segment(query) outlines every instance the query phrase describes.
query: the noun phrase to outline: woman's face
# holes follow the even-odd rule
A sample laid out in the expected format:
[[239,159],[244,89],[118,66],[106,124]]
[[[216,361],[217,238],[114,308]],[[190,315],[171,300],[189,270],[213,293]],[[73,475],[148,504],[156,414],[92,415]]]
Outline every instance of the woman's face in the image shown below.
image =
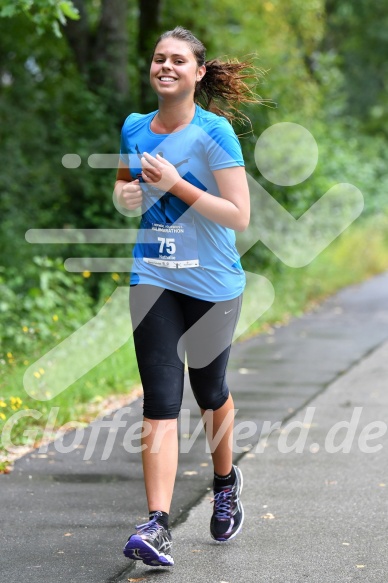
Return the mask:
[[150,85],[160,98],[184,98],[191,95],[193,98],[196,83],[203,77],[206,71],[205,66],[198,67],[196,59],[187,42],[170,37],[159,42],[155,49],[150,70]]

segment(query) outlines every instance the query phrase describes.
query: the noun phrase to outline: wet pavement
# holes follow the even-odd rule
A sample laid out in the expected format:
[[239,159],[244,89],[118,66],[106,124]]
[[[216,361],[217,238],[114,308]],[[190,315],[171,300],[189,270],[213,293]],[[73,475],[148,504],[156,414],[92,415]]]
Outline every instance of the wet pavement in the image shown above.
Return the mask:
[[130,575],[119,579],[119,583],[134,581],[181,583],[338,583],[349,582],[386,583],[388,576],[387,536],[388,526],[387,508],[388,504],[387,426],[388,418],[388,341],[340,377],[283,426],[283,430],[269,436],[265,447],[253,448],[239,463],[244,479],[242,496],[245,512],[245,519],[242,531],[231,543],[217,544],[211,540],[208,531],[211,508],[209,494],[190,513],[188,519],[174,530],[174,567],[155,569],[138,563]]
[[[387,419],[386,379],[388,358],[384,342],[388,340],[388,273],[359,285],[350,287],[329,299],[316,310],[273,331],[233,346],[228,379],[238,411],[236,417],[236,454],[245,476],[244,501],[248,516],[243,534],[231,545],[213,545],[208,533],[211,506],[207,499],[212,476],[210,460],[202,431],[192,444],[190,437],[201,421],[189,389],[185,391],[180,442],[180,461],[171,515],[173,522],[175,568],[157,570],[133,564],[122,555],[121,549],[134,524],[144,521],[147,515],[140,457],[138,437],[142,403],[138,400],[84,430],[66,435],[62,443],[51,444],[44,453],[34,452],[17,461],[12,474],[0,476],[1,508],[0,560],[2,580],[12,583],[27,579],[29,583],[78,582],[106,583],[144,577],[149,581],[166,578],[170,581],[224,581],[230,583],[245,581],[315,581],[325,583],[359,580],[386,582],[386,577],[378,578],[386,566],[381,552],[386,518],[387,467],[385,450],[370,456],[357,449],[350,455],[310,451],[311,444],[322,444],[331,424],[349,418],[357,405],[363,406],[364,422]],[[301,454],[280,454],[276,445],[279,436],[274,432],[262,454],[255,452],[262,431],[281,420],[286,425],[299,419],[311,427],[307,449]],[[316,407],[313,422],[305,417],[309,407]],[[69,453],[65,450],[78,440],[78,447]]]

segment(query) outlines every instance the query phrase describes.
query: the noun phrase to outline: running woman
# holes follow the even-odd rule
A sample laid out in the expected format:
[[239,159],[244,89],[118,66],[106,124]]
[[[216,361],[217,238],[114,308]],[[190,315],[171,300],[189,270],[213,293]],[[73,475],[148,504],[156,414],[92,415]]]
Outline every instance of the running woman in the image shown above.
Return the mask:
[[[250,212],[249,193],[240,143],[229,121],[235,117],[233,103],[258,101],[245,83],[247,63],[205,60],[205,46],[188,30],[178,27],[161,35],[155,45],[150,71],[150,83],[158,98],[158,109],[146,115],[134,113],[127,118],[122,128],[120,160],[115,189],[117,203],[130,210],[141,209],[141,219],[130,283],[130,305],[137,361],[144,391],[144,423],[142,437],[142,457],[149,521],[137,527],[124,546],[124,556],[152,565],[169,566],[175,564],[171,555],[172,540],[168,520],[178,461],[177,419],[181,410],[186,356],[191,387],[202,414],[208,439],[212,440],[222,425],[222,438],[212,450],[214,470],[214,503],[210,526],[211,537],[217,541],[224,542],[234,538],[242,528],[244,513],[240,498],[243,480],[240,469],[232,463],[233,400],[225,380],[226,369],[233,335],[240,311],[245,277],[235,245],[235,230],[242,231],[248,227]],[[216,105],[220,98],[228,107],[224,110]]]

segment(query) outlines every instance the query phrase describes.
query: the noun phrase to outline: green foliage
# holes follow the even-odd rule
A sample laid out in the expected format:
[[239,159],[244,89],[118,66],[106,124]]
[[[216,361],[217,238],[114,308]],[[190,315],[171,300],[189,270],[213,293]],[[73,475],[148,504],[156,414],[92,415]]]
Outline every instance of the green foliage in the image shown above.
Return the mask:
[[[58,254],[55,248],[28,245],[23,237],[30,228],[61,228],[65,226],[82,228],[123,226],[126,222],[111,203],[115,170],[96,170],[89,167],[87,158],[93,152],[110,153],[118,151],[120,125],[124,119],[117,119],[107,112],[107,105],[100,96],[86,88],[83,78],[78,74],[71,54],[64,39],[56,39],[47,33],[37,38],[30,23],[16,17],[5,24],[0,21],[0,68],[10,79],[9,85],[0,86],[0,129],[2,148],[2,170],[0,174],[0,214],[2,218],[2,228],[0,233],[1,263],[7,265],[29,263],[33,255],[44,253]],[[62,166],[62,157],[68,153],[76,153],[81,157],[82,165],[77,169],[68,169]],[[95,247],[87,253],[105,256],[118,252],[108,247],[101,250]],[[30,40],[14,51],[14,35],[22,36]],[[59,254],[65,255],[70,251],[61,245]]]
[[384,132],[387,137],[388,131],[388,100],[386,88],[386,81],[388,73],[388,65],[386,57],[388,50],[388,10],[387,3],[383,0],[378,0],[372,3],[367,0],[359,0],[355,2],[348,0],[327,0],[327,20],[326,33],[322,46],[324,51],[337,57],[337,65],[343,76],[343,90],[345,98],[345,112],[362,121],[367,132],[377,134]]
[[51,29],[57,37],[61,36],[60,25],[66,25],[66,19],[76,20],[79,19],[79,12],[71,0],[0,0],[0,18],[10,18],[22,14],[32,21],[36,27],[37,34],[41,34],[45,31]]
[[92,301],[85,288],[83,276],[68,274],[64,269],[62,260],[43,257],[35,257],[32,264],[25,266],[22,273],[17,267],[0,268],[0,327],[2,334],[0,341],[0,358],[8,358],[8,362],[12,364],[14,353],[22,354],[37,350],[40,345],[50,343],[55,344],[61,339],[81,326],[92,316]]
[[[356,221],[329,245],[315,260],[305,267],[298,269],[284,266],[280,269],[278,265],[264,265],[260,273],[271,281],[275,289],[276,294],[274,302],[268,311],[256,322],[252,326],[248,334],[256,334],[260,331],[267,331],[269,325],[278,324],[283,324],[293,317],[298,317],[321,302],[321,301],[345,286],[356,284],[388,269],[388,215],[371,216],[362,221]],[[248,310],[256,310],[257,298],[255,294],[250,295],[248,289],[244,296],[244,302]]]

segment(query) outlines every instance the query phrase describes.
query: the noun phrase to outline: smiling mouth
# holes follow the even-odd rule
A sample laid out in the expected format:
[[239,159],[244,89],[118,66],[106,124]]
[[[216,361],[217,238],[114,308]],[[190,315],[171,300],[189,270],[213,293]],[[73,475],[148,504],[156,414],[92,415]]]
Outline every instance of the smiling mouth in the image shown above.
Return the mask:
[[159,80],[163,82],[169,82],[169,83],[177,81],[176,80],[176,79],[171,77],[165,76],[161,76],[163,77],[158,77]]

